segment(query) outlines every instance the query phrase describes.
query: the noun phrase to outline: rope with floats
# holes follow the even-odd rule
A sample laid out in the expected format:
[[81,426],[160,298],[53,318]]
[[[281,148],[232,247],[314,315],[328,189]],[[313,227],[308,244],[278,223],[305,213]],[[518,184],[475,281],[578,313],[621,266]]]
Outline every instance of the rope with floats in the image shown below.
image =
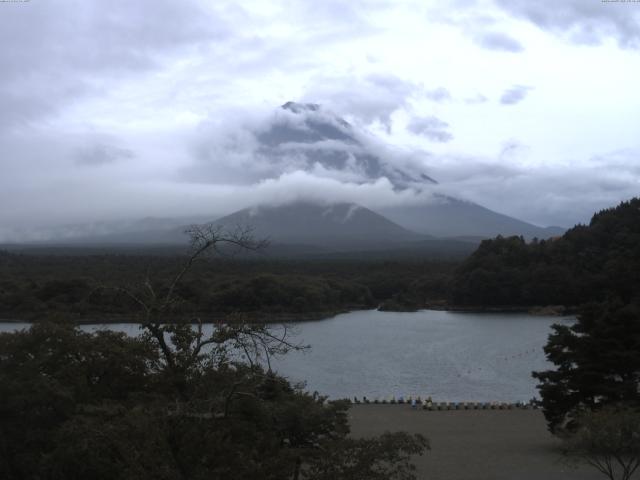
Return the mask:
[[525,409],[538,409],[538,404],[534,398],[527,402],[522,401],[516,402],[434,402],[430,396],[424,397],[419,396],[415,397],[410,396],[406,397],[401,396],[397,397],[393,396],[371,399],[364,396],[361,399],[357,397],[350,399],[352,404],[385,404],[389,405],[396,404],[406,404],[415,409],[420,409],[432,411],[453,410],[502,410]]

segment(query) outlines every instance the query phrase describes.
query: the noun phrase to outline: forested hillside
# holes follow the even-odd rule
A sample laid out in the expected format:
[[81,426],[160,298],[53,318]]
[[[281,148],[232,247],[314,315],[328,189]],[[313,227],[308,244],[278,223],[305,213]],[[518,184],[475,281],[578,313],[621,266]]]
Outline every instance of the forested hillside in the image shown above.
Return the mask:
[[483,241],[479,247],[456,271],[451,286],[451,301],[458,305],[577,305],[587,302],[616,298],[627,304],[640,292],[640,198],[635,198],[616,207],[595,213],[589,225],[579,225],[566,232],[562,237],[548,240],[535,240],[528,243],[521,237],[498,238]]

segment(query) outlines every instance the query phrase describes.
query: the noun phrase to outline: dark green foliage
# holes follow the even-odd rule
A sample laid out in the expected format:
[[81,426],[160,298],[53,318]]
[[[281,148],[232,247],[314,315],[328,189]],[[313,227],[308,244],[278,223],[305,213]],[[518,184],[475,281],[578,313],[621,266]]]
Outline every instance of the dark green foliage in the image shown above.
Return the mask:
[[626,303],[632,300],[640,290],[640,198],[635,198],[616,207],[595,214],[588,226],[579,225],[568,231],[561,238],[528,242],[520,237],[502,238],[483,241],[479,248],[457,270],[452,283],[451,300],[456,305],[578,305],[591,301],[600,301],[614,296]]
[[6,472],[1,478],[37,478],[41,463],[47,459],[43,455],[53,449],[58,430],[87,408],[117,404],[123,409],[138,395],[144,396],[151,385],[153,372],[157,364],[157,354],[149,344],[114,332],[100,332],[94,335],[83,333],[70,326],[44,323],[35,325],[27,332],[0,335],[0,472]]
[[302,392],[283,379],[254,365],[229,361],[228,348],[247,334],[258,336],[267,330],[242,331],[235,327],[222,327],[213,338],[215,347],[205,353],[197,348],[202,338],[196,329],[178,324],[166,327],[166,334],[173,337],[174,354],[169,362],[151,334],[132,339],[114,332],[83,333],[69,324],[39,323],[27,331],[0,335],[0,479],[27,479],[76,480],[85,479],[292,479],[296,470],[305,472],[304,479],[345,478],[413,478],[408,456],[422,453],[426,442],[422,437],[396,434],[369,440],[348,439],[347,402],[326,403],[322,397]]
[[411,456],[421,454],[429,445],[426,439],[421,436],[413,436],[402,432],[393,434],[387,433],[377,438],[362,440],[347,439],[340,446],[341,450],[332,449],[325,455],[314,458],[305,470],[305,478],[309,477],[321,480],[408,480],[414,478],[415,467],[411,462]]
[[208,299],[208,311],[228,311],[237,310],[239,306],[248,311],[285,311],[289,312],[322,311],[328,306],[343,306],[347,305],[370,306],[374,303],[371,294],[365,286],[355,283],[349,283],[342,281],[302,276],[263,274],[246,279],[237,279],[220,287]]
[[[455,264],[446,262],[368,261],[335,260],[329,261],[260,260],[232,261],[218,258],[202,260],[192,268],[189,276],[177,286],[176,293],[180,301],[174,305],[174,313],[212,319],[229,312],[254,313],[262,317],[281,314],[331,313],[354,308],[373,308],[388,300],[400,298],[412,308],[423,308],[427,303],[441,301],[447,297],[449,275]],[[19,319],[34,319],[44,314],[61,313],[67,318],[107,320],[111,318],[131,317],[130,313],[138,306],[118,289],[134,284],[147,275],[153,278],[152,284],[160,291],[186,257],[180,256],[98,255],[44,256],[4,253],[0,258],[0,317]]]
[[636,304],[615,303],[588,304],[583,308],[577,322],[572,326],[555,325],[545,350],[549,360],[556,365],[556,370],[533,373],[540,382],[539,388],[545,415],[550,429],[556,431],[565,427],[573,428],[578,417],[586,410],[597,410],[603,406],[623,404],[640,408],[640,307]]

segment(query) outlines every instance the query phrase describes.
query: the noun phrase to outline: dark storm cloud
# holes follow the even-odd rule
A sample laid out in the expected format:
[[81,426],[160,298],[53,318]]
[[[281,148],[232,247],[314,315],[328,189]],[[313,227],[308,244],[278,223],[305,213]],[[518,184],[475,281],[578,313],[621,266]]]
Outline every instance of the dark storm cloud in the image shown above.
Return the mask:
[[516,17],[527,19],[542,29],[567,36],[571,41],[584,44],[598,44],[608,37],[615,38],[621,47],[628,48],[640,48],[640,9],[636,2],[590,0],[539,0],[535,1],[527,0],[496,0],[497,5]]
[[491,50],[495,50],[511,52],[515,53],[524,51],[524,48],[520,42],[506,34],[498,32],[487,32],[476,35],[475,39],[476,43],[484,48]]
[[418,117],[411,120],[407,127],[412,133],[423,136],[431,141],[445,143],[450,141],[453,139],[453,135],[448,131],[449,124],[433,116],[426,117]]
[[520,85],[514,85],[503,93],[500,99],[500,103],[504,105],[513,105],[518,103],[525,99],[532,87]]
[[165,55],[204,40],[228,35],[229,31],[223,22],[204,14],[193,2],[162,0],[151,2],[131,2],[123,0],[104,2],[71,1],[61,2],[26,2],[3,4],[0,16],[0,57],[2,61],[2,80],[0,84],[0,128],[26,124],[57,112],[60,107],[90,92],[100,92],[104,80],[150,69],[161,65]]

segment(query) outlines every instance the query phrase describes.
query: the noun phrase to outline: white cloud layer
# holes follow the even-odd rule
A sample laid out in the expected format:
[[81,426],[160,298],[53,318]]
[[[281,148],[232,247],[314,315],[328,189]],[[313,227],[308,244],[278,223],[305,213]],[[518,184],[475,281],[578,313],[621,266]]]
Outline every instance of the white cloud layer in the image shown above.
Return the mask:
[[[325,201],[352,200],[374,208],[391,204],[428,202],[433,191],[469,199],[495,210],[543,225],[567,225],[588,220],[590,213],[640,193],[640,143],[636,119],[640,104],[637,80],[640,76],[640,8],[633,4],[580,0],[553,1],[459,0],[447,3],[412,0],[398,2],[371,0],[308,2],[289,0],[231,2],[223,1],[88,2],[70,1],[0,3],[0,205],[0,240],[9,239],[9,233],[35,225],[142,216],[219,215],[253,204],[307,196]],[[288,100],[316,103],[348,121],[356,131],[357,145],[331,139],[310,147],[301,142],[266,150],[259,136],[279,121],[298,122],[297,117],[277,109]],[[375,152],[377,161],[362,161],[363,150]],[[423,173],[440,183],[415,184]],[[326,159],[339,152],[340,167]]]

